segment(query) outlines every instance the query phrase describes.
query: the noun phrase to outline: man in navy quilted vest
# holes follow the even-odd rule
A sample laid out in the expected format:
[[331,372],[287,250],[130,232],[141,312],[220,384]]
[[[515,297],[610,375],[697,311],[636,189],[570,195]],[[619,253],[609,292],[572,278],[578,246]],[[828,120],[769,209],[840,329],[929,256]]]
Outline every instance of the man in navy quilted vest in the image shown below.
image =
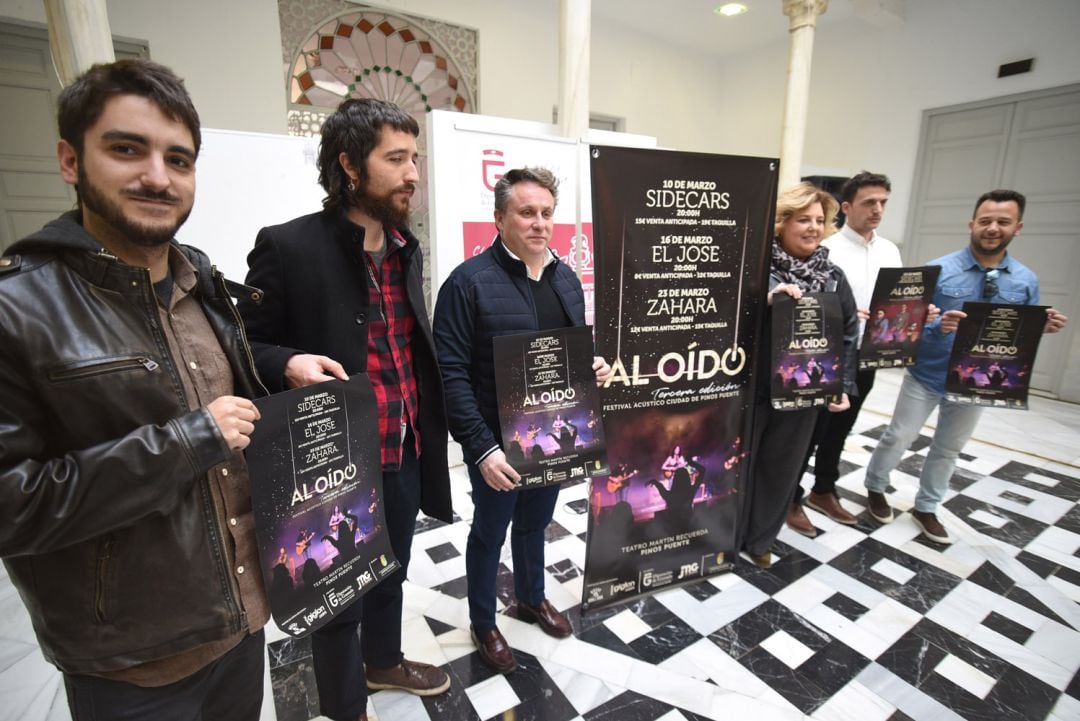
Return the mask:
[[[585,301],[580,279],[549,249],[559,183],[551,172],[540,167],[509,170],[496,184],[494,218],[499,233],[488,250],[456,267],[441,289],[436,304],[433,330],[446,392],[449,428],[462,447],[473,490],[474,515],[466,551],[469,608],[473,639],[484,662],[502,674],[517,668],[512,650],[496,625],[496,580],[500,554],[510,522],[517,618],[538,623],[547,634],[561,639],[573,633],[571,624],[546,598],[544,588],[544,533],[552,518],[559,489],[556,485],[517,491],[518,473],[509,465],[500,440],[492,339],[496,336],[585,325]],[[599,383],[610,375],[610,366],[600,357],[592,365]]]

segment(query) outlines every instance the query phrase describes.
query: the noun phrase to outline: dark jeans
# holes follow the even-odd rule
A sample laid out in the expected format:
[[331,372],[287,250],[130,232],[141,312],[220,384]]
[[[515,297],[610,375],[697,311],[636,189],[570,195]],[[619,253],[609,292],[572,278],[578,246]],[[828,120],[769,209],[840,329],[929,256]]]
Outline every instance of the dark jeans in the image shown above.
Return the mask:
[[89,676],[63,674],[70,711],[74,721],[258,721],[263,699],[264,653],[264,633],[260,632],[247,636],[235,647],[219,659],[189,677],[162,687],[144,688],[128,683]]
[[466,563],[470,620],[478,633],[495,629],[496,585],[500,554],[508,527],[513,520],[511,534],[515,595],[519,601],[532,606],[539,605],[544,599],[544,551],[545,531],[552,518],[560,486],[548,486],[522,491],[495,491],[487,485],[476,465],[467,464],[473,491],[474,515],[467,542]]
[[366,711],[367,693],[365,664],[380,669],[393,667],[401,663],[402,585],[406,578],[415,526],[420,504],[421,482],[419,463],[412,448],[416,445],[410,428],[405,438],[402,462],[398,472],[383,471],[383,505],[391,546],[401,568],[312,635],[313,665],[318,688],[321,714],[337,721],[351,721]]
[[[853,427],[863,404],[874,384],[876,369],[857,371],[856,380],[858,395],[849,399],[850,407],[845,411],[833,414],[826,409],[820,410],[814,431],[814,436],[805,456],[799,476],[800,481],[807,469],[810,457],[815,457],[815,481],[812,491],[818,494],[835,494],[835,485],[840,476],[839,469],[840,458],[847,438]],[[803,495],[803,487],[797,486],[793,502],[798,503]]]

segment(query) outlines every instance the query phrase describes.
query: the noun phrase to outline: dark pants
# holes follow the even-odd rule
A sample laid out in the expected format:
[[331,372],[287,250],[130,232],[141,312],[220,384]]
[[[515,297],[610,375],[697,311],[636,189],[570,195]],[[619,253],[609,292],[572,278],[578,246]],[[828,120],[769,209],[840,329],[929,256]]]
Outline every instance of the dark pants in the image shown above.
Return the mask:
[[[800,481],[807,469],[810,457],[815,456],[815,481],[812,492],[820,494],[835,494],[835,485],[840,476],[839,469],[840,458],[847,439],[855,423],[862,405],[873,387],[876,373],[875,369],[857,371],[856,380],[858,395],[849,399],[850,407],[845,411],[833,414],[826,409],[819,411],[812,441],[805,456],[799,476]],[[794,498],[795,504],[801,500],[803,493],[801,486],[797,486]]]
[[162,687],[144,688],[128,683],[87,676],[63,674],[72,719],[76,721],[258,721],[263,699],[264,653],[264,633],[260,632],[247,636],[235,647],[215,662],[186,678]]
[[784,522],[799,479],[801,466],[814,429],[817,411],[813,409],[782,411],[772,409],[768,398],[755,399],[749,488],[744,499],[742,510],[742,548],[754,555],[764,554],[771,548]]
[[366,711],[367,693],[365,664],[375,668],[391,668],[401,663],[402,585],[406,578],[416,520],[420,505],[421,483],[419,463],[414,452],[414,438],[411,428],[406,434],[401,468],[395,472],[383,471],[383,505],[391,547],[401,567],[341,614],[312,634],[313,665],[318,688],[321,714],[337,721],[351,721]]
[[520,601],[533,607],[544,601],[544,551],[545,531],[552,518],[560,487],[556,485],[520,491],[495,491],[487,485],[476,465],[468,464],[473,493],[474,515],[467,542],[466,563],[470,620],[479,634],[495,628],[496,584],[500,555],[508,526],[513,522],[511,533],[515,596]]

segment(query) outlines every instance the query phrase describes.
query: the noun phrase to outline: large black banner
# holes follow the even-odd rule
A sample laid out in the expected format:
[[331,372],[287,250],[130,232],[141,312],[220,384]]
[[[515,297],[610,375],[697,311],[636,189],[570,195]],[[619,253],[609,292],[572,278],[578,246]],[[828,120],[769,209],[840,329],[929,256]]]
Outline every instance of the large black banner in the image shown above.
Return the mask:
[[914,363],[918,345],[940,271],[940,265],[904,268],[883,268],[879,270],[872,297],[859,351],[859,369],[909,366]]
[[949,361],[949,370],[946,381],[946,398],[955,402],[1019,409],[1026,409],[1031,372],[1046,321],[1047,306],[1012,305],[965,302],[962,309],[967,315],[959,324]]
[[253,508],[263,576],[274,620],[281,629],[295,638],[308,634],[341,612],[399,566],[392,553],[382,507],[382,478],[376,402],[367,374],[358,374],[346,382],[333,380],[256,400],[261,415],[246,452],[251,480]]
[[528,488],[608,474],[604,456],[604,437],[594,371],[592,327],[584,326],[532,333],[499,336],[494,339],[495,378],[503,445],[507,460],[521,476],[520,488]]
[[755,349],[762,345],[758,336],[765,295],[769,243],[772,236],[778,162],[768,159],[594,146],[591,151],[593,218],[597,272],[596,321],[597,351],[613,364],[614,377],[601,391],[610,476],[592,480],[582,607],[600,605],[726,570],[733,550],[749,435]]

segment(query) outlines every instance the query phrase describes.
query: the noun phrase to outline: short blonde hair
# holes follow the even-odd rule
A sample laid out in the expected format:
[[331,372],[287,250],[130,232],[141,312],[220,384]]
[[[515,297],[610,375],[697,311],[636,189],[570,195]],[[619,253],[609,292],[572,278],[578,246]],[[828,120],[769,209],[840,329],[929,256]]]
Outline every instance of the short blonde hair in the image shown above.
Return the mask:
[[775,236],[779,237],[782,226],[794,215],[815,203],[820,203],[824,212],[826,232],[835,230],[835,221],[839,209],[839,205],[832,195],[808,182],[802,182],[783,191],[779,194],[777,202],[774,231]]

